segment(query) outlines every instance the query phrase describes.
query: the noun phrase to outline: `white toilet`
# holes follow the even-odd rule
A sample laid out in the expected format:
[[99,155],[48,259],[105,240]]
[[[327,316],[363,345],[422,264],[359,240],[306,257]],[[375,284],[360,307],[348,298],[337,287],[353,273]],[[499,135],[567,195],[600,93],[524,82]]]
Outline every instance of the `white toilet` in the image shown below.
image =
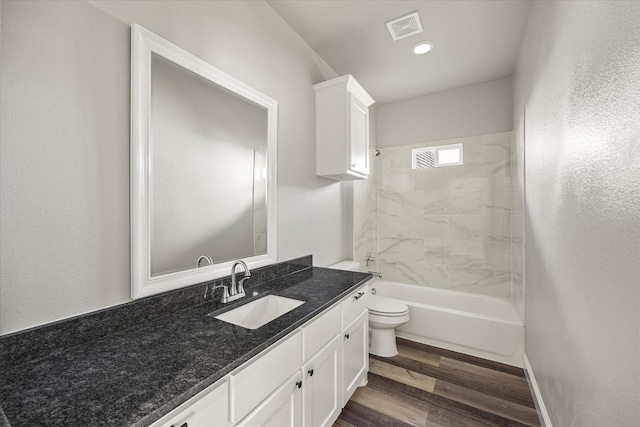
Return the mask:
[[369,315],[370,341],[370,353],[382,357],[392,357],[398,354],[396,343],[395,329],[409,320],[409,309],[407,305],[397,300],[389,298],[373,295],[369,295],[368,303]]
[[[383,357],[392,357],[398,354],[395,336],[395,329],[409,320],[409,310],[408,306],[400,301],[389,298],[373,295],[369,295],[368,299],[369,319],[369,331],[370,335],[369,350],[371,354]],[[355,261],[343,261],[328,267],[329,268],[352,271],[360,271],[360,264]]]

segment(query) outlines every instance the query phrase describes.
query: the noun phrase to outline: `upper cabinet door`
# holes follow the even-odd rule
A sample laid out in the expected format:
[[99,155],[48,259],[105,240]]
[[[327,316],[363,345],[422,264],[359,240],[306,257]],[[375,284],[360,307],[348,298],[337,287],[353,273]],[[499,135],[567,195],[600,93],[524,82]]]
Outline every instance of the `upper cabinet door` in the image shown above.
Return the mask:
[[351,75],[348,75],[314,85],[316,93],[316,175],[338,180],[346,180],[367,179],[369,171],[369,106],[375,102]]
[[349,168],[354,172],[369,176],[369,152],[368,148],[369,144],[369,111],[367,105],[354,95],[349,94],[350,104],[350,116],[349,120],[350,128],[350,164]]

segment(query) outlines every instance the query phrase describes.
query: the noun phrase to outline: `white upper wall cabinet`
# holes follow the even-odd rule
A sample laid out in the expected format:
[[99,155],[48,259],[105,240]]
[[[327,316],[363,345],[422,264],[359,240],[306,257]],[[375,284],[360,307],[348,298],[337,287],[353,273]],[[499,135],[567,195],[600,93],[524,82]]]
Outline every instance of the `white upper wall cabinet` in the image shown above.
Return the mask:
[[316,175],[338,180],[346,180],[367,179],[369,172],[369,106],[375,102],[370,96],[351,75],[345,75],[313,86],[316,93]]

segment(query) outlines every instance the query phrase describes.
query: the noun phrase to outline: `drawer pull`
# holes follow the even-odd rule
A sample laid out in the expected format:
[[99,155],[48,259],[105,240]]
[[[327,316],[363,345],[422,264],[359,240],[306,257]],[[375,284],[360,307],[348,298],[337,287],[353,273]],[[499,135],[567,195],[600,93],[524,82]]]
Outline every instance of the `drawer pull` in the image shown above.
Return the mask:
[[311,368],[309,371],[308,369],[308,374],[311,376],[313,376],[314,372],[313,368],[312,370]]
[[296,384],[296,385],[299,390],[302,386],[302,381],[297,381]]
[[345,338],[348,339],[349,339],[350,335],[347,333],[346,335],[345,333]]
[[[179,426],[182,427],[188,427],[188,423],[186,422],[181,425]],[[176,427],[173,425],[171,425],[171,427]]]
[[353,296],[355,297],[353,298],[357,300],[359,299],[363,296],[364,296],[365,293],[363,292],[359,292],[358,295]]

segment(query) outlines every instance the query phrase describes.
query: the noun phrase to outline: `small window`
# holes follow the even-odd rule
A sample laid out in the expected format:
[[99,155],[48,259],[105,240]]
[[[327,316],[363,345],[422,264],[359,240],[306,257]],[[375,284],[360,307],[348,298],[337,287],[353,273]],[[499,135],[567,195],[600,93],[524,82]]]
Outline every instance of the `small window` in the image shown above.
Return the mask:
[[448,145],[433,147],[429,147],[414,149],[412,151],[412,169],[421,169],[448,166],[463,165],[463,144],[461,143]]

